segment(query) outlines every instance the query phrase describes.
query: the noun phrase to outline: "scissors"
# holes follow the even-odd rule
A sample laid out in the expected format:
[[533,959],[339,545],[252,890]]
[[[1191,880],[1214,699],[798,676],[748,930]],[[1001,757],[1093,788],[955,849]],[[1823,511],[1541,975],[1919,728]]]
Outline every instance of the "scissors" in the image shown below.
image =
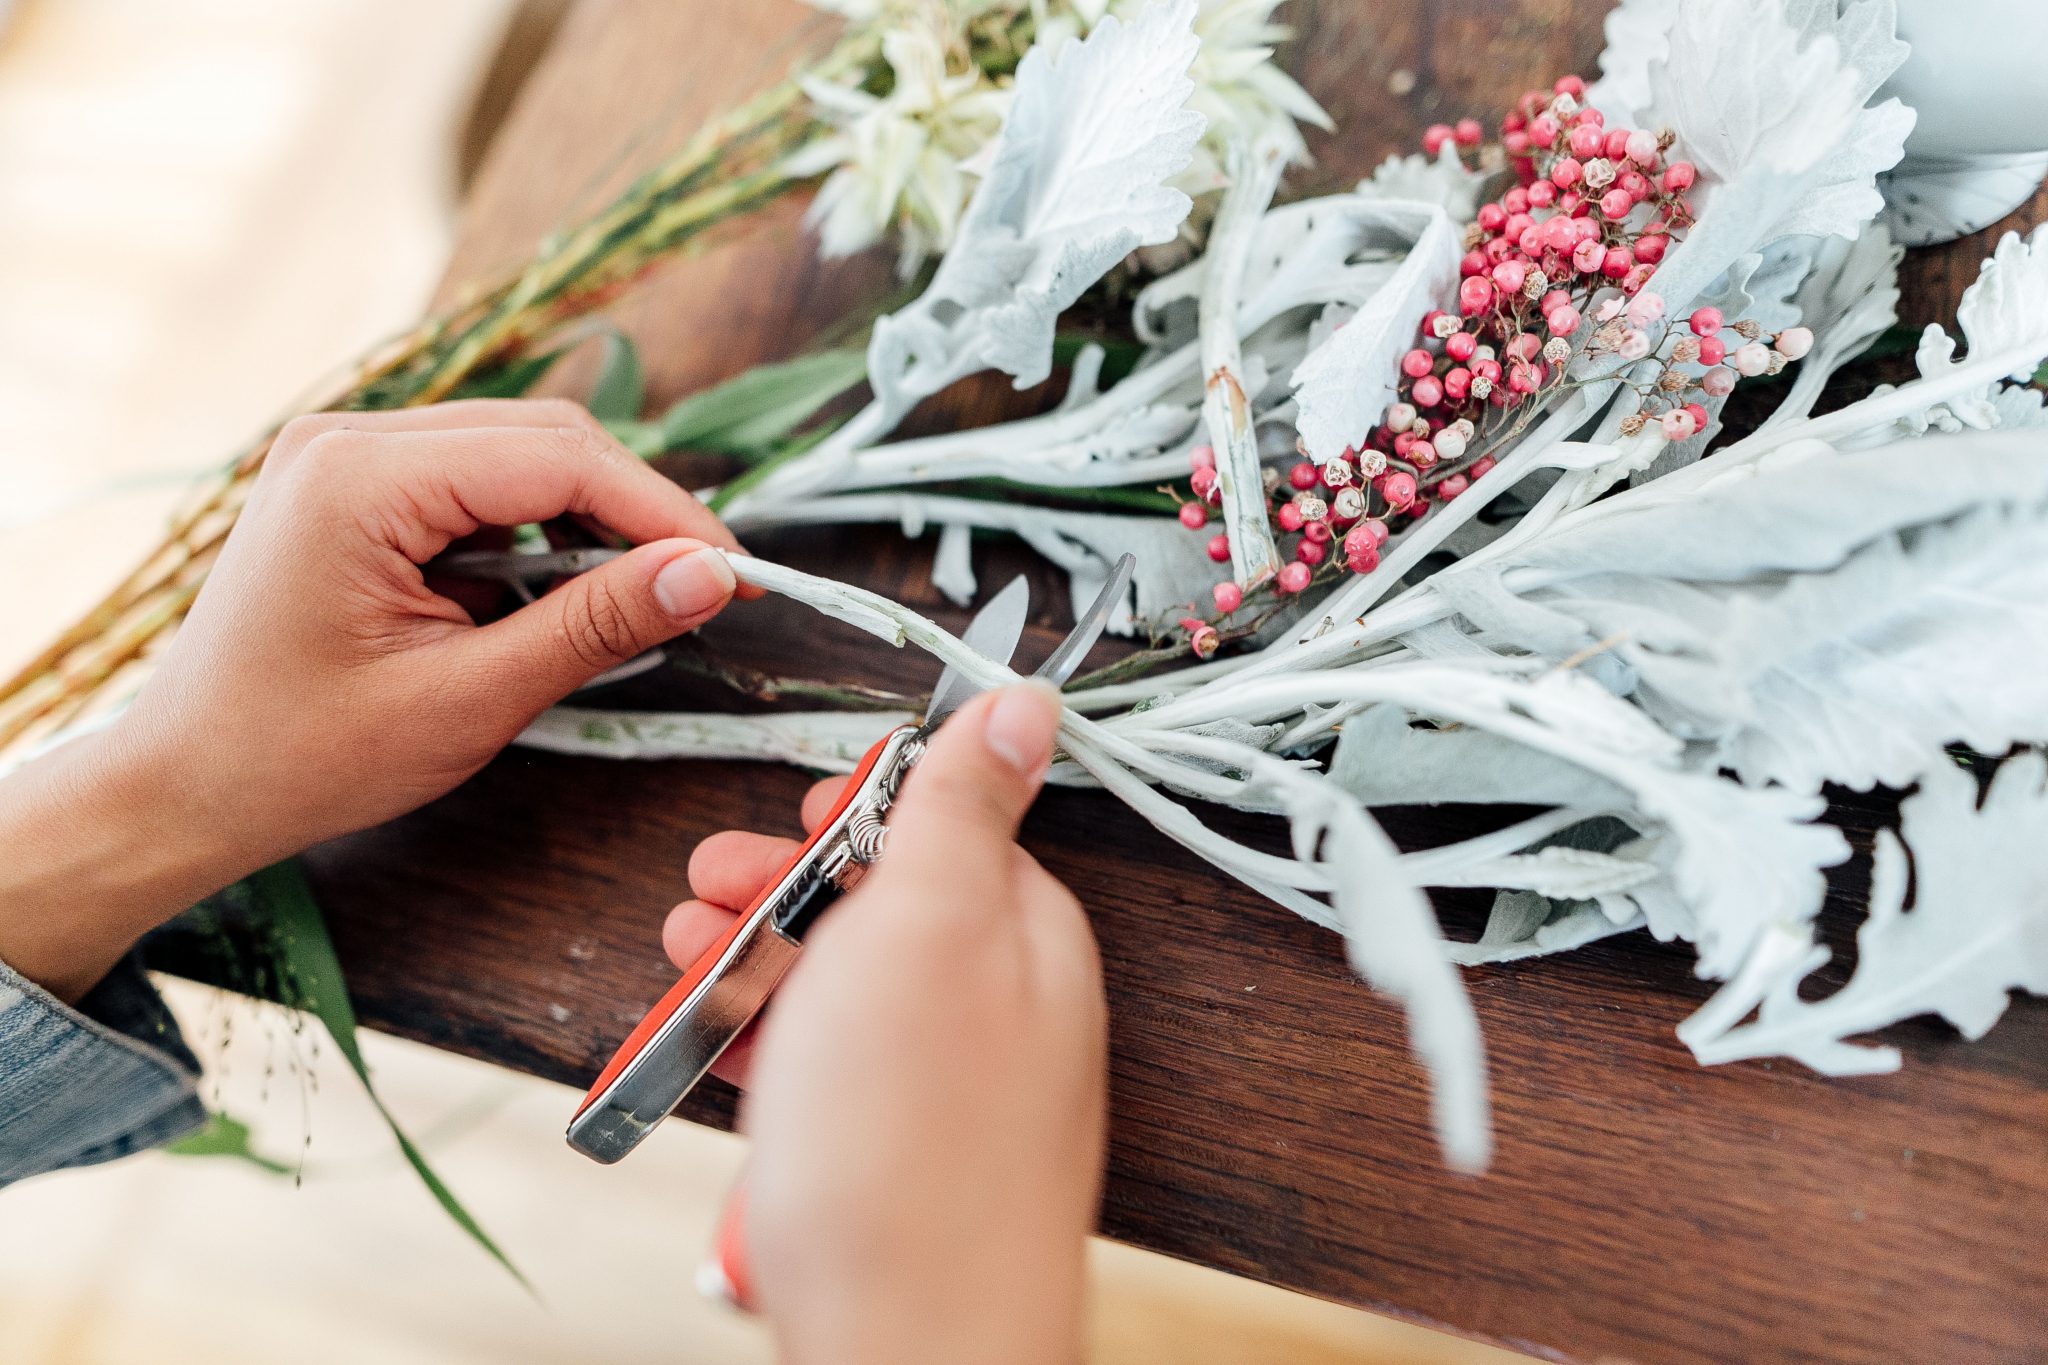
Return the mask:
[[[921,723],[897,726],[865,753],[831,812],[727,931],[699,956],[626,1039],[582,1100],[567,1130],[568,1145],[599,1162],[613,1163],[628,1155],[673,1109],[755,1016],[798,956],[805,934],[829,906],[854,887],[884,853],[887,818],[904,778],[922,756],[932,732],[981,689],[950,666],[940,677]],[[1136,558],[1126,553],[1095,600],[1033,676],[1060,685],[1068,680],[1101,634],[1132,576]],[[987,658],[1008,662],[1019,643],[1029,608],[1028,584],[1019,576],[977,614],[962,637],[965,644]]]

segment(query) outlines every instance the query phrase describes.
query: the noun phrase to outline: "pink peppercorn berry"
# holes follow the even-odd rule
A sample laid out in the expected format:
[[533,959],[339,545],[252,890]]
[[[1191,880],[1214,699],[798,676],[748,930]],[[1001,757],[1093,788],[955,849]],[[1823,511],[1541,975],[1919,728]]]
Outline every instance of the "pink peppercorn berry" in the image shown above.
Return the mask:
[[1342,543],[1342,550],[1346,566],[1356,573],[1368,573],[1378,566],[1379,560],[1379,542],[1367,528],[1378,523],[1364,523],[1347,533]]
[[1236,582],[1226,581],[1215,585],[1211,592],[1216,609],[1227,615],[1234,612],[1242,605],[1243,595],[1241,587]]
[[1189,463],[1191,470],[1204,469],[1214,470],[1216,461],[1213,447],[1203,444],[1192,448],[1189,453]]
[[1320,564],[1326,556],[1326,543],[1304,538],[1297,543],[1295,551],[1296,559],[1301,563],[1312,567]]
[[1695,336],[1708,337],[1716,335],[1724,323],[1724,317],[1719,309],[1709,306],[1705,306],[1695,310],[1689,317],[1689,325]]
[[1298,561],[1283,566],[1278,572],[1275,582],[1279,591],[1289,594],[1299,593],[1309,586],[1312,575],[1311,567],[1306,563]]
[[1291,503],[1286,503],[1281,506],[1275,514],[1275,522],[1284,533],[1296,533],[1302,528],[1303,520],[1300,510]]
[[1212,467],[1201,467],[1192,471],[1190,477],[1190,486],[1196,497],[1205,503],[1214,505],[1220,502],[1220,480],[1216,470]]
[[1200,502],[1191,501],[1181,504],[1178,515],[1182,524],[1190,530],[1200,529],[1206,525],[1208,518],[1207,508]]
[[1206,548],[1206,552],[1211,560],[1220,563],[1229,561],[1231,557],[1231,550],[1227,534],[1218,534],[1211,538]]
[[1289,472],[1289,481],[1295,490],[1306,491],[1315,487],[1321,477],[1315,465],[1306,461],[1295,463]]

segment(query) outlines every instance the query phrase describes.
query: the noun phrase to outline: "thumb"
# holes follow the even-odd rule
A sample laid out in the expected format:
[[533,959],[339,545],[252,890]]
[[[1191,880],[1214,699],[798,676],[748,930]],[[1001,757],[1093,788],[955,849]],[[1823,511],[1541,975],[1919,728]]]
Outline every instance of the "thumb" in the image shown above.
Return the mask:
[[711,619],[731,600],[737,581],[723,553],[688,538],[648,543],[579,576],[509,616],[470,634],[463,647],[509,691],[538,710],[555,702],[598,675]]
[[1063,710],[1056,687],[1036,680],[977,697],[942,725],[908,779],[890,817],[889,866],[916,870],[971,867],[1014,842],[1020,821],[1042,787]]

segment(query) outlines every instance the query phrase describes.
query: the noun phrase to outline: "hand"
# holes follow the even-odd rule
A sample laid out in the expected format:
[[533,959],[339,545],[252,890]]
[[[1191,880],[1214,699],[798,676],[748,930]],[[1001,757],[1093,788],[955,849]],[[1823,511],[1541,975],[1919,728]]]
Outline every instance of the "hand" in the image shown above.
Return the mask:
[[[130,710],[108,731],[69,743],[0,786],[0,959],[69,998],[92,985],[138,935],[224,884],[318,841],[386,820],[441,795],[475,772],[547,706],[597,674],[712,617],[735,593],[730,566],[706,545],[735,546],[714,515],[613,442],[578,405],[546,402],[465,402],[397,413],[325,413],[286,425],[186,622]],[[456,540],[479,531],[567,514],[597,521],[639,547],[497,622],[478,628],[460,605],[431,589],[420,568]]]
[[[774,1000],[755,1053],[743,1037],[725,1074],[750,1086],[742,1123],[754,1142],[746,1176],[743,1234],[756,1297],[792,1363],[1078,1361],[1082,1348],[1085,1242],[1094,1222],[1105,1143],[1105,1009],[1093,937],[1075,899],[1015,843],[1015,831],[1049,764],[1059,711],[1048,691],[1024,686],[976,699],[941,728],[891,814],[888,852],[873,874],[820,921]],[[789,858],[794,842],[734,831],[705,840],[690,862],[694,900],[671,913],[663,938],[671,957],[685,967]],[[840,785],[815,788],[803,807],[807,827],[824,819]]]

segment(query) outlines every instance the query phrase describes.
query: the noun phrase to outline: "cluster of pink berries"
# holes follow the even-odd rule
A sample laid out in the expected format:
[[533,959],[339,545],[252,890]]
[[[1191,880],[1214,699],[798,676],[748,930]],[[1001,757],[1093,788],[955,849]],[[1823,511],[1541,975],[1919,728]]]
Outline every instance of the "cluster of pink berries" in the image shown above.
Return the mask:
[[[1675,442],[1688,439],[1707,428],[1708,414],[1704,404],[1687,399],[1693,393],[1715,398],[1727,397],[1740,377],[1774,375],[1809,352],[1814,337],[1807,327],[1790,327],[1771,337],[1747,318],[1728,324],[1719,308],[1707,306],[1693,310],[1682,329],[1674,327],[1657,355],[1658,367],[1649,382],[1636,384],[1642,405],[1622,423],[1622,434],[1633,436],[1655,421],[1665,439]],[[1589,349],[1610,351],[1629,362],[1650,357],[1654,348],[1645,328],[1663,315],[1663,301],[1654,291],[1643,290],[1625,301],[1609,298],[1594,311],[1596,327]]]
[[[1385,518],[1397,510],[1419,515],[1424,508],[1411,477],[1406,485],[1374,480],[1385,468],[1385,461],[1369,451],[1362,472],[1355,451],[1320,468],[1306,460],[1296,464],[1284,479],[1275,469],[1264,471],[1269,514],[1279,534],[1294,537],[1291,560],[1279,569],[1272,583],[1277,593],[1293,595],[1309,588],[1317,570],[1336,554],[1343,566],[1361,574],[1377,567],[1381,548],[1391,535]],[[1203,444],[1190,451],[1190,484],[1196,498],[1181,504],[1180,520],[1192,530],[1207,527],[1210,507],[1220,503],[1221,492],[1213,448]],[[1226,581],[1213,589],[1216,609],[1226,615],[1235,612],[1245,600],[1239,584]],[[1232,558],[1227,534],[1213,534],[1206,548],[1211,559],[1223,564]]]
[[[1794,327],[1770,339],[1748,320],[1727,324],[1712,307],[1698,310],[1659,347],[1647,329],[1663,316],[1663,300],[1645,287],[1657,266],[1695,220],[1687,197],[1697,177],[1691,162],[1667,159],[1673,138],[1647,130],[1606,126],[1600,111],[1583,106],[1584,81],[1566,75],[1548,91],[1527,92],[1501,123],[1498,147],[1488,147],[1478,120],[1433,125],[1423,135],[1423,151],[1435,158],[1448,144],[1474,170],[1512,169],[1516,181],[1468,224],[1455,306],[1425,315],[1416,344],[1401,358],[1396,395],[1377,426],[1338,458],[1264,474],[1276,531],[1297,538],[1272,587],[1281,595],[1304,592],[1323,569],[1369,573],[1378,567],[1393,517],[1422,517],[1432,503],[1456,498],[1495,465],[1489,448],[1545,390],[1564,382],[1576,339],[1590,321],[1585,349],[1633,361],[1655,356],[1661,365],[1623,431],[1632,435],[1656,420],[1669,440],[1684,440],[1704,428],[1709,415],[1691,395],[1725,396],[1738,377],[1777,372],[1812,346],[1811,332]],[[1192,529],[1205,529],[1221,495],[1213,450],[1201,445],[1190,456],[1192,499],[1181,507],[1181,521]],[[1222,642],[1216,626],[1191,616],[1182,621],[1197,656],[1210,657]],[[1216,610],[1225,618],[1245,604],[1239,584],[1225,581],[1214,588]],[[1228,536],[1214,534],[1207,551],[1219,564],[1232,558]]]
[[[1635,296],[1693,217],[1686,195],[1697,177],[1691,162],[1665,160],[1671,138],[1642,129],[1607,128],[1599,111],[1582,105],[1584,82],[1566,75],[1548,92],[1528,91],[1501,123],[1501,146],[1518,183],[1481,208],[1467,232],[1455,313],[1435,310],[1423,319],[1417,346],[1403,357],[1400,400],[1363,444],[1418,472],[1423,490],[1441,499],[1460,494],[1470,473],[1457,464],[1489,415],[1526,403],[1562,376],[1573,342],[1597,290]],[[1424,134],[1424,149],[1433,156],[1448,142],[1479,163],[1478,126],[1468,119],[1454,127],[1437,124]],[[1440,434],[1462,421],[1472,429],[1447,452]]]

